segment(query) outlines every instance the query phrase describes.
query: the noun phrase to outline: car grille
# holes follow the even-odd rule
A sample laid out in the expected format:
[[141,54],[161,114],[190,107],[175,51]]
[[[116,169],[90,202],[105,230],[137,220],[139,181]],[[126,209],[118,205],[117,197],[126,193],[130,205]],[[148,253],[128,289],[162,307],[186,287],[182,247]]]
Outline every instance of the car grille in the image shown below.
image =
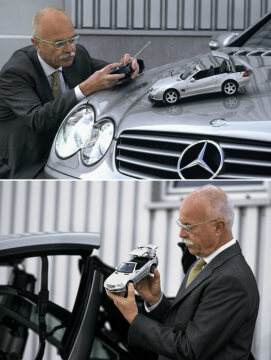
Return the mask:
[[[222,169],[216,178],[234,179],[239,178],[271,178],[271,143],[252,140],[247,140],[230,138],[195,135],[178,133],[131,130],[125,130],[119,137],[116,147],[116,167],[120,173],[137,178],[148,179],[180,179],[177,169],[178,159],[187,146],[201,140],[210,140],[219,144],[223,151],[224,155],[224,163]],[[210,175],[198,169],[187,179],[209,179]],[[196,149],[194,156],[195,160],[200,152]],[[214,163],[217,160],[213,159]]]

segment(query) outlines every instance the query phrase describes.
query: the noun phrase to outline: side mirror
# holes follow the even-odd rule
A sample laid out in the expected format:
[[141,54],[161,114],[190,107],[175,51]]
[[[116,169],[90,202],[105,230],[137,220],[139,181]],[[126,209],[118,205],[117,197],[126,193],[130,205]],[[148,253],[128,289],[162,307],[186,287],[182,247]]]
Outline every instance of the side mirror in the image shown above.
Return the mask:
[[211,50],[216,50],[221,47],[225,47],[226,46],[236,39],[239,35],[239,33],[222,33],[217,36],[209,41],[209,46]]
[[195,82],[195,80],[196,79],[192,78],[191,77],[190,82],[194,83],[192,82]]

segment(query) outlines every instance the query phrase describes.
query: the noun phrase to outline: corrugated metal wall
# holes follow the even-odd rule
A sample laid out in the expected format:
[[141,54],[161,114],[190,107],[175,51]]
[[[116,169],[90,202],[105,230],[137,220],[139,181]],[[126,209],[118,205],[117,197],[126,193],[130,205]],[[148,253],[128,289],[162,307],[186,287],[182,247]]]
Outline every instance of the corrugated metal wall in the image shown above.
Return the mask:
[[84,0],[80,1],[72,0],[66,0],[65,4],[71,15],[77,28],[82,29],[138,30],[152,30],[167,31],[172,30],[185,31],[189,30],[196,31],[200,30],[221,31],[242,30],[249,26],[270,10],[271,4],[271,0],[165,0]]
[[[150,242],[155,243],[160,247],[158,253],[160,261],[159,268],[162,275],[163,290],[167,295],[174,296],[183,277],[180,262],[181,252],[177,246],[178,238],[178,231],[175,221],[178,216],[179,201],[162,200],[158,203],[153,203],[154,184],[157,189],[158,182],[138,181],[121,182],[117,181],[106,182],[34,181],[30,182],[22,181],[7,182],[1,181],[0,186],[0,234],[47,231],[92,231],[101,233],[101,250],[94,252],[101,257],[103,261],[113,266],[118,265],[122,260],[126,260],[128,251],[138,245]],[[261,296],[261,308],[257,324],[253,349],[258,360],[271,360],[271,288],[269,264],[270,259],[271,208],[267,193],[255,200],[236,200],[234,233],[236,238],[240,241],[244,254],[257,279]],[[77,267],[77,260],[62,256],[55,259],[50,258],[50,298],[60,304],[71,309],[79,277]],[[37,339],[33,337],[29,343],[25,359],[33,359],[37,347]],[[39,272],[40,264],[38,260],[27,260],[27,271]],[[46,360],[52,360],[57,359],[57,355],[48,348]],[[8,277],[8,271],[1,269],[0,284]]]

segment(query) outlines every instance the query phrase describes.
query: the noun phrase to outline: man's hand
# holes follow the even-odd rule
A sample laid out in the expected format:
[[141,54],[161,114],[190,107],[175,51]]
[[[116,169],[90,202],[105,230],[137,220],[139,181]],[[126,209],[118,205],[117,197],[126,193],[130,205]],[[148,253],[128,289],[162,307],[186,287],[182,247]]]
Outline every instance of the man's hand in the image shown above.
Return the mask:
[[125,76],[125,74],[108,74],[109,71],[114,68],[120,65],[120,63],[114,63],[106,66],[102,69],[94,73],[87,79],[79,85],[80,89],[85,96],[87,96],[97,91],[105,89],[110,87],[114,85],[117,81]]
[[157,268],[154,271],[154,277],[148,276],[147,276],[140,281],[135,285],[135,288],[141,297],[146,300],[149,305],[152,306],[156,304],[160,299],[162,295],[160,283],[160,274]]
[[[139,66],[137,62],[137,59],[133,59],[132,63],[132,67],[134,70],[135,71],[131,74],[130,78],[132,79],[135,79],[139,72]],[[128,62],[132,59],[131,58],[130,54],[125,54],[121,60],[120,62],[124,64],[130,63]]]
[[134,292],[134,288],[133,284],[130,283],[128,287],[128,294],[127,298],[124,297],[120,295],[116,295],[107,291],[107,295],[113,300],[114,304],[119,310],[127,321],[131,324],[134,319],[138,313],[137,305],[136,304]]

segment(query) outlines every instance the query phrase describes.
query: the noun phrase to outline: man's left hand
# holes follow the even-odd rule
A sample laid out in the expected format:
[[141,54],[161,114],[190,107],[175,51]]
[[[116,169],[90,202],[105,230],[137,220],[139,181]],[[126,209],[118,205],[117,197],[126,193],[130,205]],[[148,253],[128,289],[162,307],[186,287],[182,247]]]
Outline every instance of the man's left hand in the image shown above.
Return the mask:
[[[135,71],[131,74],[130,78],[133,79],[136,77],[139,72],[139,66],[137,60],[138,59],[133,59],[132,63],[132,67],[134,70]],[[124,64],[130,63],[128,62],[132,59],[131,58],[130,54],[125,54],[121,60],[120,62]]]
[[126,299],[125,297],[118,295],[116,295],[110,292],[106,292],[109,297],[113,300],[114,304],[119,310],[127,321],[131,324],[134,319],[138,313],[138,311],[135,299],[134,288],[133,284],[130,283],[128,287],[128,295]]

